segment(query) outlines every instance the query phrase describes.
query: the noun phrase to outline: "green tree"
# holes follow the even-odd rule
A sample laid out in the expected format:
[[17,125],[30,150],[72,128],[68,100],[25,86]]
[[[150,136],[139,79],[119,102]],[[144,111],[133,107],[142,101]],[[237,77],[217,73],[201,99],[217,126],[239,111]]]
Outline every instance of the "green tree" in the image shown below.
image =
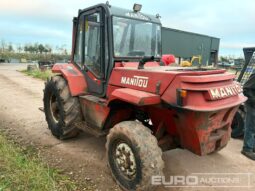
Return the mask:
[[18,53],[20,53],[23,49],[19,43],[17,47]]
[[45,52],[45,47],[41,44],[39,44],[38,49],[41,55],[43,52]]
[[1,42],[1,48],[2,52],[4,52],[6,48],[6,44],[5,40],[2,39]]
[[8,46],[8,52],[13,52],[14,50],[12,45],[11,42]]
[[33,49],[36,54],[39,52],[39,47],[38,43],[36,43],[33,45]]
[[45,53],[47,53],[51,54],[52,50],[51,46],[47,44],[46,46],[45,44]]

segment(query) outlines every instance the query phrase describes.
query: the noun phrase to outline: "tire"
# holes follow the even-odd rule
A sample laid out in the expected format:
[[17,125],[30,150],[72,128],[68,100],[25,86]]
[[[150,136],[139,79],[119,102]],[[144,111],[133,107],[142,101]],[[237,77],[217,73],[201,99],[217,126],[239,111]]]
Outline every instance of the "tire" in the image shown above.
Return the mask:
[[74,122],[81,120],[81,112],[79,102],[77,97],[72,97],[70,93],[68,85],[65,79],[61,76],[55,76],[45,83],[44,96],[43,100],[44,102],[44,107],[46,119],[49,128],[54,136],[59,139],[66,139],[70,138],[75,137],[79,134],[79,129],[74,127]]
[[244,134],[244,122],[245,112],[239,109],[236,113],[233,120],[231,127],[232,128],[231,137],[234,138],[239,138],[243,136]]
[[[125,190],[153,190],[155,187],[151,183],[151,176],[162,176],[163,174],[164,163],[162,159],[162,152],[158,145],[157,139],[151,134],[151,131],[140,123],[135,121],[125,121],[119,123],[112,128],[109,133],[107,137],[106,150],[108,162],[112,175],[121,188]],[[123,156],[127,158],[126,162],[126,166],[121,168],[120,160]],[[127,171],[128,168],[131,171]]]

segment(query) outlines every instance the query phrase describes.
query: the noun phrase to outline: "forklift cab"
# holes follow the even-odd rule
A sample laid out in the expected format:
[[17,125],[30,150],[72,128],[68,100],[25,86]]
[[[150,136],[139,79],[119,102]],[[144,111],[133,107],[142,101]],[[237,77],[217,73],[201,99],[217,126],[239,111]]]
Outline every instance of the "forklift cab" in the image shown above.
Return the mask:
[[133,61],[137,62],[145,56],[153,56],[156,58],[160,59],[161,55],[161,24],[158,16],[154,16],[140,13],[136,6],[137,4],[134,6],[133,11],[113,7],[108,4],[100,4],[83,10],[79,10],[78,17],[73,19],[73,36],[72,61],[84,74],[87,84],[87,89],[85,93],[96,95],[100,97],[104,97],[106,93],[106,82],[108,81],[111,71],[114,66],[115,61],[126,62]]

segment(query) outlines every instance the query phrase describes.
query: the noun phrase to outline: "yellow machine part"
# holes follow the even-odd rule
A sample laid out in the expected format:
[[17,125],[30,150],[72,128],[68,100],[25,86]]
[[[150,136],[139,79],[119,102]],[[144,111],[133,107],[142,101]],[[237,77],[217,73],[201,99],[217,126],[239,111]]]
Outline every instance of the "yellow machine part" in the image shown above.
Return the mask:
[[191,60],[192,61],[189,61],[185,60],[187,61],[182,61],[180,65],[182,67],[191,67],[192,66],[194,61],[197,60],[198,60],[199,65],[201,65],[201,59],[202,59],[200,55],[198,56],[193,56]]
[[188,61],[182,61],[180,65],[182,67],[188,67],[192,66],[192,63]]

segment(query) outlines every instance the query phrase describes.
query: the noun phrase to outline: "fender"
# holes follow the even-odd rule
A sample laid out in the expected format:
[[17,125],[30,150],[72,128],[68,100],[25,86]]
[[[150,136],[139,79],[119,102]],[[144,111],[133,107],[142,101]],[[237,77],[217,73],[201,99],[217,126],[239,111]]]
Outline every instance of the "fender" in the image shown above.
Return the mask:
[[128,88],[118,88],[120,89],[115,89],[112,93],[109,98],[108,104],[112,101],[118,99],[138,106],[153,105],[160,104],[161,102],[160,96],[155,94],[150,93],[132,89]]
[[76,96],[84,94],[86,91],[87,93],[87,84],[85,80],[84,76],[80,70],[78,70],[74,64],[55,64],[52,69],[53,74],[54,73],[58,73],[62,74],[67,81],[68,83],[69,89],[71,93],[72,96]]

